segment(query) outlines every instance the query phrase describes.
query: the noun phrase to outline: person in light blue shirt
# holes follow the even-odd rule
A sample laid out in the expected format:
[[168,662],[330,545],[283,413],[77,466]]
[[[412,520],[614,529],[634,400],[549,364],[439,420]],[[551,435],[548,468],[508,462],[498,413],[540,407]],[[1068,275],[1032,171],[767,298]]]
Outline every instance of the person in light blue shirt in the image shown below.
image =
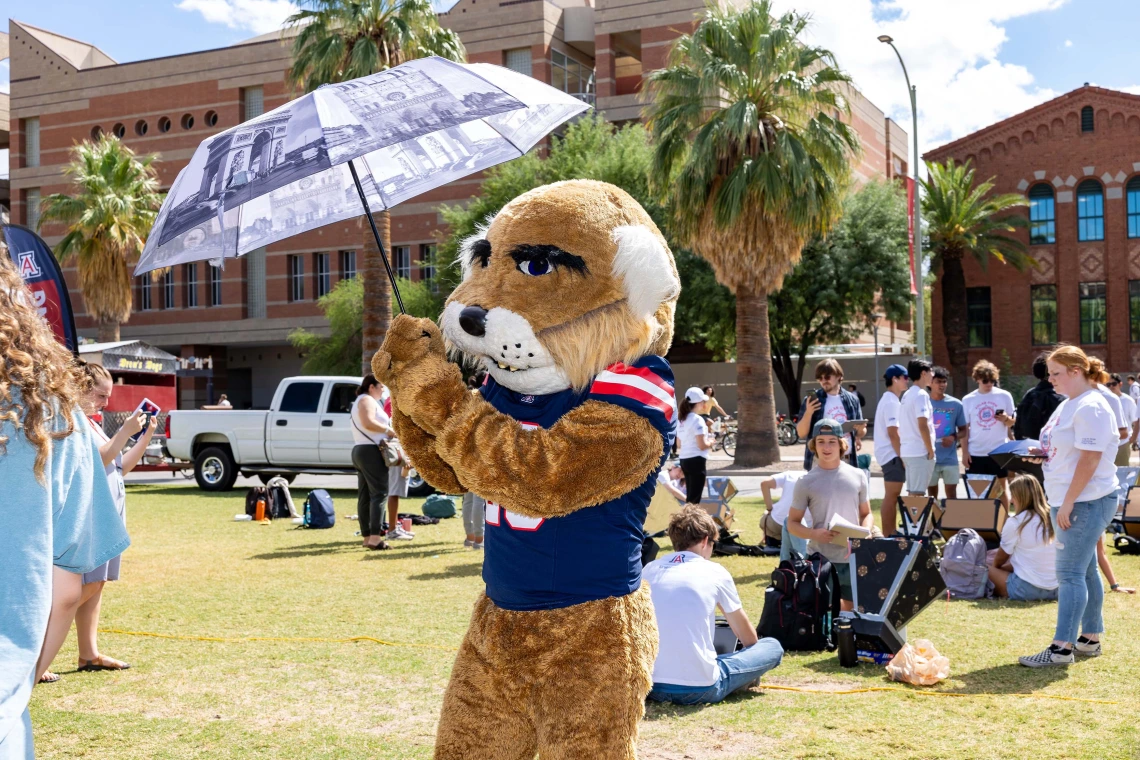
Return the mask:
[[90,431],[75,403],[78,397],[70,354],[56,342],[50,329],[31,306],[34,301],[0,245],[0,480],[5,492],[0,504],[0,665],[0,760],[34,759],[30,716],[27,708],[33,684],[57,652],[63,637],[45,640],[50,615],[73,615],[81,590],[81,575],[126,550],[130,542],[99,464],[99,455]]
[[962,401],[945,393],[949,378],[947,369],[943,367],[934,367],[930,393],[935,431],[935,444],[936,462],[928,490],[928,495],[939,497],[939,479],[945,486],[947,498],[956,498],[957,485],[960,478],[960,469],[958,453],[960,438],[968,424]]

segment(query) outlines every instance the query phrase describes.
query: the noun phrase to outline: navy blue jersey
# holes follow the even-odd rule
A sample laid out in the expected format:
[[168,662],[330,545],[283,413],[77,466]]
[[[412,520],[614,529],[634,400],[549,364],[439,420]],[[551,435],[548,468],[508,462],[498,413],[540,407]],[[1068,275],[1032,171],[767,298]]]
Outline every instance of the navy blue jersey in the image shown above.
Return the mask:
[[[566,516],[542,519],[512,513],[508,504],[487,503],[483,576],[489,598],[502,609],[529,610],[560,608],[598,599],[627,595],[640,587],[643,526],[656,485],[657,469],[639,486],[612,501],[578,510]],[[591,399],[614,404],[647,418],[662,435],[662,454],[658,469],[673,445],[677,415],[671,368],[663,358],[654,356],[642,358],[631,365],[615,364],[598,375],[587,392],[564,391],[546,395],[528,395],[512,391],[489,379],[481,390],[486,400],[501,412],[515,418],[525,428],[551,428],[563,415]]]

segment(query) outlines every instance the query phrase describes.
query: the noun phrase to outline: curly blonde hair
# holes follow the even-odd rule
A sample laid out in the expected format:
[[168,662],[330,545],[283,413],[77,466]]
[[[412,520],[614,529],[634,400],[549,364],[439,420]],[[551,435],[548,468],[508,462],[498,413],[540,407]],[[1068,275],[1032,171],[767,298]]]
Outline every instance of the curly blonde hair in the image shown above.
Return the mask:
[[[81,392],[73,356],[55,338],[49,326],[34,308],[32,297],[9,257],[7,247],[0,237],[0,423],[8,422],[36,448],[34,470],[37,481],[44,482],[44,471],[53,441],[64,438],[74,432],[73,410],[77,407]],[[0,434],[0,455],[6,455],[10,436]]]

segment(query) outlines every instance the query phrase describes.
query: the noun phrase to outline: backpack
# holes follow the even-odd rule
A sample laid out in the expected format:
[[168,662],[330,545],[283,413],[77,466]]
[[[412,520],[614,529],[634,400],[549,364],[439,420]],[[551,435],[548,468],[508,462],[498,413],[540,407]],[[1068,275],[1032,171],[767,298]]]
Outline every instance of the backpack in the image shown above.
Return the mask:
[[292,500],[287,481],[280,477],[275,477],[269,481],[265,487],[268,497],[268,509],[272,519],[298,517]]
[[962,529],[949,539],[943,548],[940,571],[951,597],[958,599],[972,599],[985,598],[988,590],[987,547],[985,542],[974,529]]
[[771,584],[766,591],[763,610],[757,629],[760,636],[776,638],[786,651],[833,651],[836,647],[832,622],[838,618],[840,607],[840,588],[831,563],[816,552],[806,558],[795,552],[789,560],[785,560],[773,571]]
[[251,519],[256,519],[257,503],[259,499],[265,499],[264,519],[271,520],[277,516],[274,512],[270,496],[266,488],[261,486],[250,487],[245,498],[245,512]]
[[439,518],[448,518],[455,517],[457,512],[454,500],[447,496],[440,494],[431,494],[426,499],[422,507],[423,514],[430,517]]
[[319,529],[332,528],[335,523],[335,516],[333,500],[327,490],[317,489],[309,492],[304,503],[304,518],[303,523],[305,527]]

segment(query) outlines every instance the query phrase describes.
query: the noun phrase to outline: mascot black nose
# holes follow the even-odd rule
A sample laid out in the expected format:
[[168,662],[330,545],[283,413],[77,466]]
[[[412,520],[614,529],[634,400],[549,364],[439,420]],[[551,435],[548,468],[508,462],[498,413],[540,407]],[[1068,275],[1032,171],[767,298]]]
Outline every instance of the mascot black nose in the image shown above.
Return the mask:
[[473,336],[480,337],[485,334],[487,310],[479,306],[467,306],[460,311],[459,318],[460,325],[464,331]]

